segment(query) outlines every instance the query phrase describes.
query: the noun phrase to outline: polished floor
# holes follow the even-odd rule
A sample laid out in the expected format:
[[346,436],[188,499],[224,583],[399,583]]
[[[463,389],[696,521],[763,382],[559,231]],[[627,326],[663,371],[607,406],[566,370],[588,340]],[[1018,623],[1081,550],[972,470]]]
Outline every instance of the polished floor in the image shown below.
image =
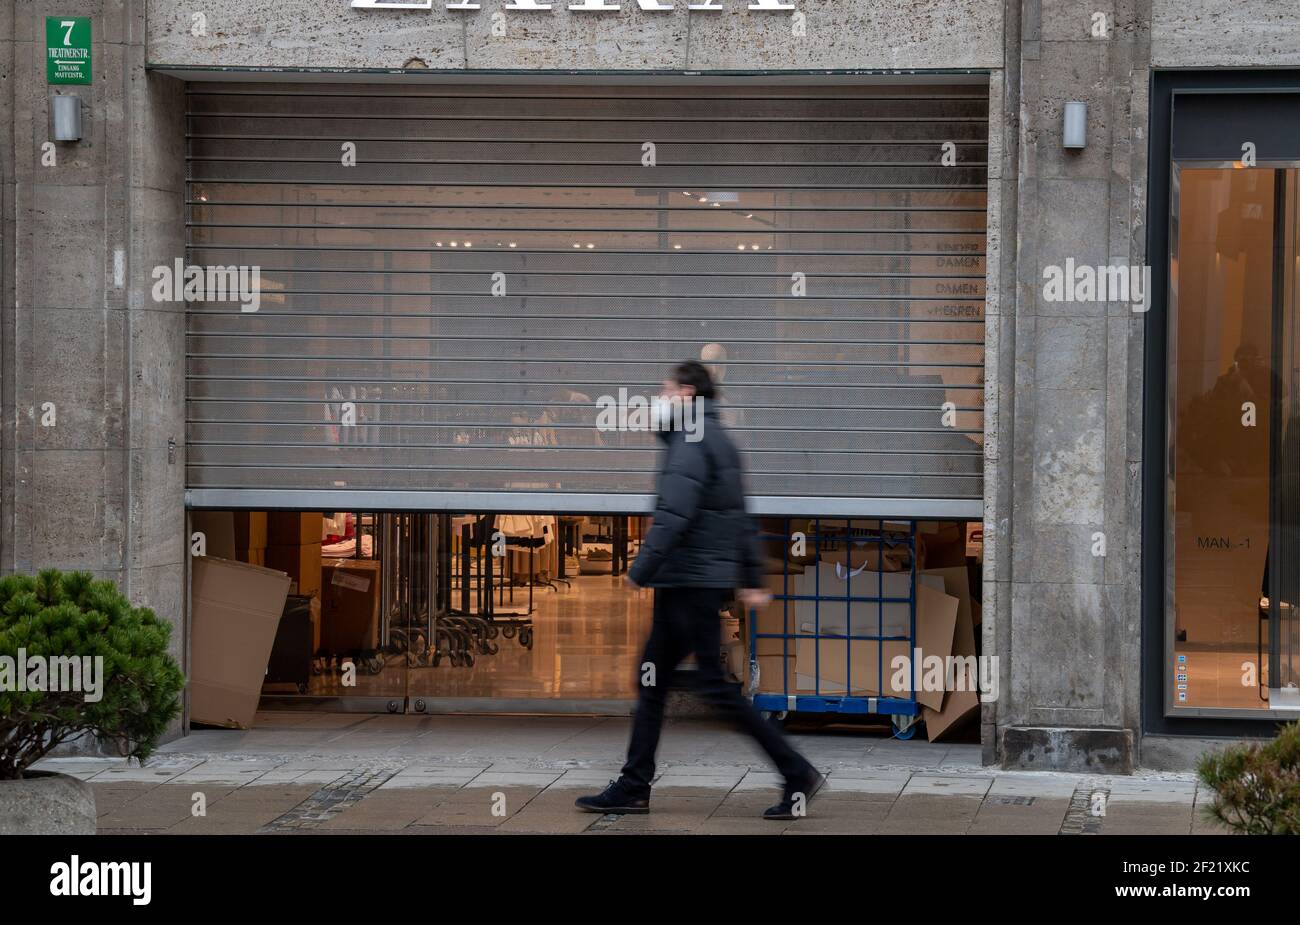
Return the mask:
[[[523,646],[519,633],[490,640],[495,653],[476,652],[473,665],[454,665],[445,659],[437,666],[412,666],[404,655],[390,654],[381,662],[360,665],[355,686],[345,686],[339,671],[327,669],[311,678],[307,696],[371,696],[425,698],[488,698],[511,700],[629,701],[635,699],[635,666],[650,629],[654,593],[629,589],[621,578],[608,575],[578,575],[554,586],[533,587],[532,647]],[[497,611],[527,611],[528,587],[516,587],[505,591]],[[265,691],[281,697],[283,689]]]
[[[1180,682],[1173,676],[1175,706],[1207,708],[1265,710],[1269,708],[1268,702],[1261,698],[1261,689],[1256,665],[1259,660],[1256,646],[1226,646],[1214,647],[1183,644],[1176,646],[1177,654],[1185,656],[1186,680]],[[1186,699],[1178,701],[1178,693],[1186,693]],[[1176,686],[1181,683],[1187,688],[1180,692]],[[1266,651],[1263,660],[1266,667],[1268,655]]]

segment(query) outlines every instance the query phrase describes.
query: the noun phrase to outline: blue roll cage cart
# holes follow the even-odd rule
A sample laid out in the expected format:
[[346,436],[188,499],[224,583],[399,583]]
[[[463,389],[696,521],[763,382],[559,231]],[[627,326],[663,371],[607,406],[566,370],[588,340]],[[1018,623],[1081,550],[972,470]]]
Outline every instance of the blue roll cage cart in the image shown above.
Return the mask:
[[[859,640],[876,641],[877,675],[882,694],[887,676],[884,662],[885,642],[906,641],[909,658],[915,650],[916,630],[917,529],[915,520],[824,518],[836,532],[824,532],[821,518],[812,519],[812,533],[803,535],[805,550],[810,545],[816,557],[808,564],[814,575],[814,594],[791,594],[791,550],[798,537],[790,531],[791,519],[785,518],[783,533],[760,532],[765,550],[774,539],[784,542],[782,592],[773,598],[782,605],[782,633],[756,633],[756,609],[749,608],[750,687],[757,687],[758,669],[757,643],[760,638],[783,639],[781,692],[754,691],[753,705],[768,718],[782,720],[790,712],[888,715],[898,739],[911,739],[915,734],[920,711],[916,696],[920,666],[911,664],[912,678],[908,696],[852,696],[852,643]],[[824,544],[844,545],[850,562],[842,594],[821,586],[818,566]],[[821,692],[821,658],[824,645],[843,641],[846,650],[844,694],[828,694]],[[792,691],[789,657],[796,640],[814,640],[814,687],[812,693]],[[884,593],[884,566],[886,549],[907,548],[910,572],[907,597],[886,597]],[[910,630],[906,636],[884,634],[884,609],[887,604],[908,604]],[[847,635],[822,633],[821,605],[826,602],[842,603]],[[876,634],[855,634],[851,616],[854,604],[876,604]],[[864,571],[855,589],[851,565],[853,551],[874,545],[877,551],[876,571]],[[796,626],[792,602],[811,601],[813,616],[812,633]],[[903,530],[886,529],[888,524],[902,526]],[[870,527],[854,527],[865,522]]]

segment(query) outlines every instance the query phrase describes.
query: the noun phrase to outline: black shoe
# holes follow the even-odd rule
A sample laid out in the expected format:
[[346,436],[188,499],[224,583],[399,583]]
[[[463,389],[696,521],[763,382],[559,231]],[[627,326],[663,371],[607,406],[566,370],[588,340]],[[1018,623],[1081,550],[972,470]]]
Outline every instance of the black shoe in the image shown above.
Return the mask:
[[616,780],[611,780],[606,789],[599,794],[580,797],[575,802],[576,807],[587,812],[606,814],[647,814],[649,810],[649,795],[639,796],[624,783],[622,778]]
[[794,813],[796,796],[801,794],[804,814],[813,797],[826,784],[826,777],[811,767],[808,776],[799,781],[787,781],[784,788],[782,800],[764,811],[762,818],[770,820],[793,820],[800,817]]

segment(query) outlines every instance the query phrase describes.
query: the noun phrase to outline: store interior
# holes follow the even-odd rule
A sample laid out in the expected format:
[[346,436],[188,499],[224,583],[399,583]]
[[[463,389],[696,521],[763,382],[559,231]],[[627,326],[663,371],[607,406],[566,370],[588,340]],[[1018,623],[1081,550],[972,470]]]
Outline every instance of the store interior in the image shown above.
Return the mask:
[[1174,399],[1169,458],[1170,646],[1165,671],[1169,702],[1175,709],[1252,710],[1300,708],[1300,515],[1300,343],[1295,272],[1300,259],[1300,172],[1293,168],[1249,170],[1216,167],[1179,170],[1177,245],[1171,268],[1175,310],[1171,337],[1170,392]]
[[[192,584],[194,724],[247,727],[258,708],[331,711],[627,714],[635,704],[638,660],[651,627],[654,591],[631,587],[624,578],[651,523],[647,516],[249,511],[192,511],[192,536],[204,540]],[[908,587],[916,586],[916,642],[932,654],[979,657],[981,542],[979,524],[761,518],[764,584],[775,596],[769,606],[747,613],[735,602],[723,612],[720,659],[729,678],[750,693],[843,698],[910,697],[910,690],[881,690],[880,661],[912,650],[910,642],[857,639],[857,633],[888,633],[892,617],[907,613]],[[978,690],[953,693],[917,692],[915,718],[932,738],[978,741]],[[889,717],[790,714],[772,710],[774,721],[890,733]],[[681,687],[689,689],[691,659],[679,667]],[[814,634],[838,634],[808,646]],[[835,623],[847,611],[849,630]]]

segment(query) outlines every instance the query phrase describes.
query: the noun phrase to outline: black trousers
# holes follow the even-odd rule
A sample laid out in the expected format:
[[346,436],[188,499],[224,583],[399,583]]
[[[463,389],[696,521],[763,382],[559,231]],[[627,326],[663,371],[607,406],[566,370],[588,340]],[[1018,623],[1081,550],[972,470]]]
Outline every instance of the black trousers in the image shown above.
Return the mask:
[[[655,756],[661,731],[665,701],[675,667],[690,653],[694,653],[697,665],[697,693],[759,744],[787,781],[803,778],[812,770],[809,762],[793,749],[779,729],[761,717],[737,686],[725,680],[720,664],[720,610],[730,597],[730,591],[710,588],[656,588],[652,629],[641,663],[637,666],[639,694],[627,759],[621,774],[630,788],[648,793],[655,773]],[[650,664],[654,666],[652,677],[648,677]]]

